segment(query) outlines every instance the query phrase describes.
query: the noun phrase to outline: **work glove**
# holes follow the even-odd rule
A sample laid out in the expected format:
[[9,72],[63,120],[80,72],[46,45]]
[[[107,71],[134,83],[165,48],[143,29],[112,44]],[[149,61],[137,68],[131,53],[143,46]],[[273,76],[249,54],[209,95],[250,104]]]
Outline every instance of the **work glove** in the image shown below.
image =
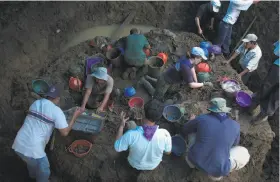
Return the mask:
[[203,82],[204,86],[208,86],[212,88],[213,88],[213,83],[209,82],[204,82],[204,84]]

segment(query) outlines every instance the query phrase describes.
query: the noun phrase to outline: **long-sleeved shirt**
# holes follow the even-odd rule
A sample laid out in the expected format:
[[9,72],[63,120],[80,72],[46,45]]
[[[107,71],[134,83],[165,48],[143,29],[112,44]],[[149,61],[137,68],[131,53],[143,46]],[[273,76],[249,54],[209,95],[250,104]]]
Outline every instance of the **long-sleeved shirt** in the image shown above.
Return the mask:
[[252,5],[253,1],[254,0],[230,0],[230,2],[229,6],[227,10],[227,12],[223,19],[223,21],[232,25],[236,22],[239,16],[241,11],[247,11],[250,6]]
[[187,122],[184,126],[184,134],[187,135],[191,133],[196,133],[196,139],[195,143],[189,150],[188,157],[191,162],[200,169],[210,175],[218,177],[221,176],[225,176],[229,174],[231,165],[230,159],[230,149],[234,146],[238,144],[240,139],[240,125],[235,121],[231,119],[225,114],[210,113],[208,114],[200,115],[193,120]]
[[240,55],[240,58],[239,63],[243,69],[247,69],[246,68],[251,72],[257,69],[259,62],[259,61],[262,56],[262,52],[259,46],[258,45],[253,49],[250,50],[246,49],[245,48],[243,43],[235,52]]

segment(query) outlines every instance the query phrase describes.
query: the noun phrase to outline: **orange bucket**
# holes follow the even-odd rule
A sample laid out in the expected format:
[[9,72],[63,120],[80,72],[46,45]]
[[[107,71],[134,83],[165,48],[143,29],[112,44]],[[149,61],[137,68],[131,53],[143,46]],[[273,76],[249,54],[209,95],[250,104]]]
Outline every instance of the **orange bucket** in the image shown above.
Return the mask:
[[162,52],[157,55],[157,56],[161,58],[163,61],[165,65],[168,59],[168,55],[165,53]]
[[88,154],[92,147],[92,143],[88,142],[90,141],[84,140],[75,140],[69,147],[68,149],[70,153],[74,154],[75,156],[79,158],[83,157]]

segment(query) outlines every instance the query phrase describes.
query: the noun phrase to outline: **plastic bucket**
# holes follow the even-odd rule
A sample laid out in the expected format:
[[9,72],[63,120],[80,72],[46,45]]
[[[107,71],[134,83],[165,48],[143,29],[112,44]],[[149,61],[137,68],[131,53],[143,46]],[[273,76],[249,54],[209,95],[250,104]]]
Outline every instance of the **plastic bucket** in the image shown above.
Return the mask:
[[163,115],[166,120],[170,122],[176,122],[180,120],[182,116],[182,115],[181,111],[179,107],[175,105],[168,105],[170,106],[166,106],[163,111]]
[[144,100],[140,97],[132,97],[128,102],[129,107],[132,108],[143,108],[144,106]]
[[69,147],[69,149],[68,149],[70,153],[74,154],[75,156],[80,158],[83,157],[88,154],[92,147],[92,143],[88,142],[90,141],[84,140],[75,140]]
[[124,89],[124,95],[127,97],[131,97],[135,95],[136,93],[136,91],[134,87],[128,87]]
[[120,67],[121,65],[121,50],[117,48],[113,48],[109,50],[106,53],[106,58],[111,61],[111,64],[115,67]]
[[159,77],[163,69],[164,63],[163,59],[161,57],[155,56],[153,56],[148,59],[148,75],[152,77],[157,78]]
[[238,91],[240,92],[237,92],[235,97],[236,101],[237,104],[241,107],[249,107],[251,105],[252,101],[252,97],[248,94],[242,91]]
[[38,80],[33,80],[32,83],[32,87],[35,93],[40,94],[45,94],[49,91],[49,87],[50,87],[46,81],[42,79],[36,79]]
[[209,53],[214,53],[216,55],[222,54],[221,47],[217,45],[213,45],[209,47],[208,50]]
[[207,48],[211,47],[211,43],[207,41],[204,41],[200,43],[200,48],[205,49],[209,49]]
[[186,142],[183,137],[179,135],[176,135],[172,137],[172,153],[177,156],[180,156],[184,154],[186,150]]

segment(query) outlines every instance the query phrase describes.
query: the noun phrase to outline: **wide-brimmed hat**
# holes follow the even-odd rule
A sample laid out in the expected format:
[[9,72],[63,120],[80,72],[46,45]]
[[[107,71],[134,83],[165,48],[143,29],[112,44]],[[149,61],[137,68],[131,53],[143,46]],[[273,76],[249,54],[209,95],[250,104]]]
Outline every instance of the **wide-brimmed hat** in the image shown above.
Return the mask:
[[95,77],[96,78],[107,81],[108,79],[107,69],[104,67],[95,67],[97,68],[93,68],[91,76]]
[[207,109],[210,111],[217,113],[222,113],[220,112],[229,113],[231,110],[231,108],[227,107],[226,104],[226,100],[222,98],[213,98],[211,101],[211,106]]

